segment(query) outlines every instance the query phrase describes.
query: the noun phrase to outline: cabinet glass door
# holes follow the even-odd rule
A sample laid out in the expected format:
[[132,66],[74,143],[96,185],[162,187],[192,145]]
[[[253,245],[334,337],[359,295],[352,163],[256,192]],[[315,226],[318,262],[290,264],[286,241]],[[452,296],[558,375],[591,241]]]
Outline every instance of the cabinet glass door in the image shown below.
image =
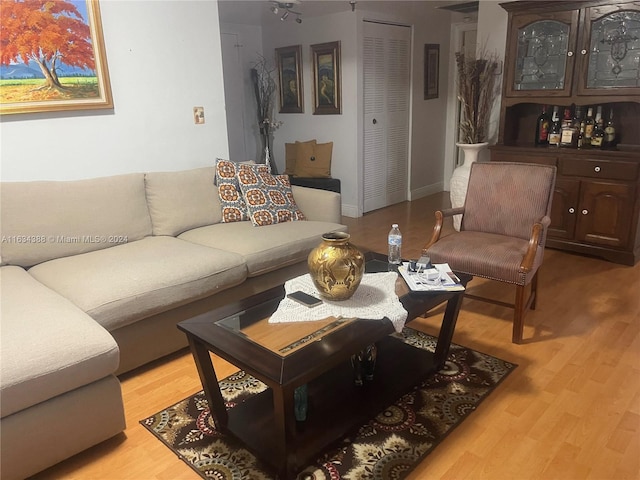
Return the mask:
[[[591,26],[588,47],[588,65],[586,77],[586,90],[594,94],[593,89],[640,89],[640,11],[628,10],[620,10],[591,19]],[[590,9],[591,16],[598,15],[603,9]]]
[[578,10],[546,13],[544,14],[528,14],[514,15],[509,34],[509,63],[506,82],[508,96],[531,96],[532,94],[548,96],[570,96],[577,32]]

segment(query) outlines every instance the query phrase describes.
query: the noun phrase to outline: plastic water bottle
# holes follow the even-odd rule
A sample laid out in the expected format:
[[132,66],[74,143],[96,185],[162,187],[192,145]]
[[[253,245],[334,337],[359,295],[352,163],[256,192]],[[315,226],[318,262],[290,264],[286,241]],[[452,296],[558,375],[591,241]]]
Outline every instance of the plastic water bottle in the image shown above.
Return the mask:
[[402,235],[398,227],[398,224],[393,224],[388,236],[388,262],[392,264],[401,264],[401,255]]

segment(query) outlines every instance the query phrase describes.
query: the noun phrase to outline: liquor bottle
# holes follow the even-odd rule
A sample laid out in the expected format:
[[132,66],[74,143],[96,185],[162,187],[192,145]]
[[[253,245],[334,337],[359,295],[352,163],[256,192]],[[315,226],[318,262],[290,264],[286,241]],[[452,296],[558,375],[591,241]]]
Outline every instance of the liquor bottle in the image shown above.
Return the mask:
[[595,124],[593,128],[591,139],[591,148],[601,148],[603,142],[604,136],[604,132],[602,114],[602,107],[598,105],[595,120]]
[[401,255],[402,235],[399,229],[398,224],[393,224],[391,229],[388,235],[388,262],[391,264],[401,264]]
[[588,147],[591,143],[592,134],[595,123],[593,117],[593,108],[589,106],[588,110],[587,117],[585,121],[584,145],[584,146]]
[[548,140],[550,146],[559,146],[561,135],[561,127],[560,120],[558,114],[558,106],[554,106],[552,117],[552,122],[551,127],[549,131]]
[[547,105],[543,105],[541,114],[537,118],[535,138],[535,145],[548,145],[548,138],[551,120],[547,112]]
[[[574,118],[575,112],[573,116],[571,113],[571,108],[565,108],[564,118],[563,121],[561,131],[560,147],[569,148],[577,148],[577,139],[578,131],[575,124],[576,123]],[[575,105],[574,107],[574,113],[575,111]]]
[[604,131],[604,136],[602,146],[602,148],[614,148],[616,143],[616,133],[615,126],[613,120],[613,108],[610,108],[609,113],[609,117],[605,126]]
[[584,147],[585,139],[584,141],[585,123],[585,119],[580,122],[579,132],[577,137],[576,146],[578,149],[582,149]]

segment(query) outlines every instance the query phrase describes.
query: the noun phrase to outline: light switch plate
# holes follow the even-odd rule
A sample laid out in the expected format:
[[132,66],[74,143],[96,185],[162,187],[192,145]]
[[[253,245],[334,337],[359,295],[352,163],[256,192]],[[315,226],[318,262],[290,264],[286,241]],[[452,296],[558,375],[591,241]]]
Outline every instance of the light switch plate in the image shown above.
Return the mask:
[[195,124],[204,124],[205,122],[204,111],[204,107],[193,107],[194,119]]

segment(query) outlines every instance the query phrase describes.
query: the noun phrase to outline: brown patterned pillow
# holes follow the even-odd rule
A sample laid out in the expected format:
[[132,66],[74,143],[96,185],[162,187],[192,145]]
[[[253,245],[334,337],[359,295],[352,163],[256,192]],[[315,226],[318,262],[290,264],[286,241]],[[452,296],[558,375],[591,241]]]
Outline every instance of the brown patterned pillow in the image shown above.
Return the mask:
[[247,208],[240,190],[238,182],[238,174],[245,169],[255,169],[258,171],[268,172],[268,167],[264,165],[231,162],[226,160],[218,159],[216,165],[215,183],[217,184],[222,207],[222,223],[228,223],[249,220]]
[[244,169],[238,173],[238,180],[248,211],[249,217],[255,227],[293,221],[305,220],[304,214],[299,209],[294,199],[288,175],[272,175],[266,172],[248,169]]

